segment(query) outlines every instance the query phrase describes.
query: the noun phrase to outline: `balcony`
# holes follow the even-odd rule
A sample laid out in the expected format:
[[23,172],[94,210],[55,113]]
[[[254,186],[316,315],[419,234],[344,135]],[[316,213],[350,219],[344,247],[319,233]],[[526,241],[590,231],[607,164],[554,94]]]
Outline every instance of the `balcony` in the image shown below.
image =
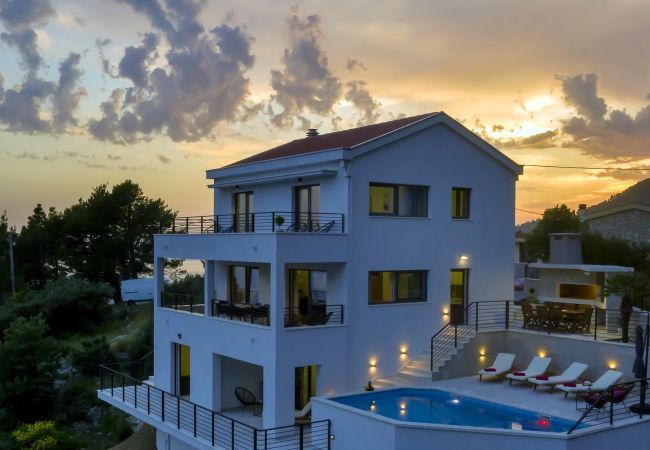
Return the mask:
[[183,234],[231,233],[292,233],[341,234],[345,232],[344,214],[338,213],[306,213],[284,212],[261,212],[257,213],[175,217],[169,226],[160,225],[160,233]]
[[196,448],[208,448],[234,450],[278,450],[282,449],[309,450],[322,450],[330,448],[331,424],[329,420],[318,421],[302,425],[296,425],[267,429],[260,429],[229,417],[223,413],[213,411],[143,382],[125,373],[106,366],[100,366],[100,387],[97,397],[155,427],[167,432],[171,432]]

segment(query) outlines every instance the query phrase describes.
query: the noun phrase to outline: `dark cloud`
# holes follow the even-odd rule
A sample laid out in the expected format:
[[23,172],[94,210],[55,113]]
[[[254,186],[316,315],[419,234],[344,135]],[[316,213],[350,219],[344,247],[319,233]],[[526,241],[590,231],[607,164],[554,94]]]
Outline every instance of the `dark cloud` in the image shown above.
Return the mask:
[[[39,71],[43,65],[43,59],[38,51],[36,27],[44,26],[56,13],[49,0],[0,0],[0,22],[7,31],[0,35],[2,41],[15,48],[19,54],[25,74],[22,84],[5,91],[0,78],[0,121],[9,131],[28,133],[64,132],[68,126],[76,125],[77,121],[74,116],[81,98],[85,93],[85,89],[77,86],[82,73],[78,67],[82,58],[78,53],[72,53],[60,63],[58,84],[40,78]],[[51,104],[51,120],[47,120],[42,117],[43,109]]]
[[597,95],[597,84],[598,78],[596,74],[592,73],[588,74],[579,74],[572,77],[567,77],[562,80],[562,87],[564,94],[565,102],[569,105],[574,106],[579,114],[591,120],[602,120],[607,112],[607,106],[605,100]]
[[643,106],[636,114],[630,114],[625,110],[609,109],[605,100],[597,95],[597,76],[593,74],[584,74],[564,79],[562,86],[567,104],[575,107],[578,115],[563,121],[562,131],[567,141],[566,146],[575,147],[590,155],[614,161],[626,161],[650,157],[650,105]]
[[303,113],[310,112],[320,115],[327,115],[331,113],[333,107],[342,95],[342,84],[339,78],[333,75],[329,67],[327,56],[320,43],[322,37],[321,18],[317,15],[311,15],[304,18],[300,16],[298,8],[294,7],[287,19],[289,47],[284,50],[282,61],[283,66],[282,70],[271,70],[271,85],[275,93],[271,96],[271,100],[282,108],[282,112],[275,114],[271,108],[271,123],[280,128],[286,128],[292,126],[295,118],[304,122]]
[[81,97],[86,95],[86,90],[82,87],[77,86],[82,73],[78,66],[81,61],[81,55],[77,53],[71,53],[68,58],[61,63],[59,69],[59,83],[53,95],[53,118],[52,125],[56,131],[63,131],[69,126],[74,126],[78,122],[74,114],[78,108]]
[[349,71],[353,71],[357,69],[360,69],[366,72],[367,68],[362,62],[352,58],[347,58],[346,66]]
[[146,15],[154,27],[164,35],[171,48],[165,55],[166,63],[164,67],[152,67],[152,59],[158,43],[153,34],[146,35],[141,47],[128,47],[120,63],[119,74],[134,84],[130,89],[113,91],[110,98],[101,105],[102,117],[88,122],[89,130],[94,137],[122,145],[150,139],[153,134],[163,133],[175,141],[194,141],[210,136],[218,123],[256,114],[259,108],[248,103],[249,81],[245,74],[253,65],[255,59],[251,52],[252,39],[240,28],[223,24],[206,32],[197,19],[203,2],[192,0],[167,0],[164,5],[156,0],[117,0],[130,5],[136,11]]
[[506,148],[514,148],[519,149],[523,148],[544,149],[558,146],[557,140],[558,134],[558,130],[548,130],[548,131],[521,138],[517,138],[501,140],[493,140],[493,143],[498,146]]
[[168,164],[172,162],[172,159],[161,154],[158,154],[157,156],[158,160],[164,164]]
[[106,75],[112,78],[116,77],[115,73],[115,69],[108,58],[107,59],[104,52],[104,48],[113,43],[110,39],[106,38],[107,39],[96,39],[95,44],[96,48],[97,48],[102,66],[103,75]]
[[369,91],[366,87],[367,83],[363,81],[358,80],[346,83],[347,91],[345,95],[345,99],[353,104],[354,107],[361,113],[362,117],[357,123],[357,125],[366,125],[375,123],[381,114],[381,103],[373,99]]
[[130,46],[125,49],[124,54],[118,66],[119,76],[130,79],[137,88],[147,87],[149,81],[148,76],[148,66],[151,61],[157,54],[156,50],[159,42],[157,35],[153,33],[146,33],[143,39],[141,46],[137,47]]

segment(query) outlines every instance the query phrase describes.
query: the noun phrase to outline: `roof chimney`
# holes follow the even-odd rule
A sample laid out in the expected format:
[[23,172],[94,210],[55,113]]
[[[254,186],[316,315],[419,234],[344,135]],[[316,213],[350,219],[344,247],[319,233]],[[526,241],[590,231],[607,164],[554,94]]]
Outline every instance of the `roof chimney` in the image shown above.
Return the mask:
[[550,245],[549,263],[556,264],[583,264],[581,242],[579,233],[549,233]]
[[307,137],[311,137],[318,136],[319,134],[318,129],[314,128],[309,128],[306,134]]

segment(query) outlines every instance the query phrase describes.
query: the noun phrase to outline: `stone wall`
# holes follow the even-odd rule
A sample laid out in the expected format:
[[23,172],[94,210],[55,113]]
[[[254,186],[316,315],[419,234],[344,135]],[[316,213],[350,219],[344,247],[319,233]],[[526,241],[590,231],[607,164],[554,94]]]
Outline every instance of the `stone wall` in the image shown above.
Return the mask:
[[628,210],[617,213],[592,219],[587,219],[587,223],[591,230],[598,232],[604,236],[618,238],[637,243],[645,243],[650,244],[650,212],[635,210]]

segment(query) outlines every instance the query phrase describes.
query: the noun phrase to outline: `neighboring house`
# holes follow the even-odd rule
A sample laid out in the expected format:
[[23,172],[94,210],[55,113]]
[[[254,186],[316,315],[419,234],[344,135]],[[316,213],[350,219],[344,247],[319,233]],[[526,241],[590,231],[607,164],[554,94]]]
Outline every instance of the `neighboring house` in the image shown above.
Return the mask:
[[[155,387],[218,412],[241,406],[233,391],[242,385],[264,404],[260,426],[270,428],[294,424],[294,411],[304,407],[311,396],[359,390],[371,379],[395,374],[403,364],[406,352],[413,355],[426,350],[432,334],[449,320],[461,320],[467,302],[512,298],[513,265],[510,251],[513,241],[515,185],[521,167],[444,113],[433,113],[321,135],[312,129],[306,138],[298,139],[227,166],[206,172],[214,193],[214,213],[201,218],[177,219],[172,234],[155,235],[156,298],[162,299],[155,307]],[[167,258],[191,258],[205,261],[205,303],[191,310],[164,302],[163,266]],[[159,427],[159,439],[179,444],[179,435]]]
[[591,230],[608,237],[615,237],[635,243],[641,243],[650,244],[650,177],[636,184],[606,201],[590,207],[583,204],[579,205],[578,216],[588,225]]

